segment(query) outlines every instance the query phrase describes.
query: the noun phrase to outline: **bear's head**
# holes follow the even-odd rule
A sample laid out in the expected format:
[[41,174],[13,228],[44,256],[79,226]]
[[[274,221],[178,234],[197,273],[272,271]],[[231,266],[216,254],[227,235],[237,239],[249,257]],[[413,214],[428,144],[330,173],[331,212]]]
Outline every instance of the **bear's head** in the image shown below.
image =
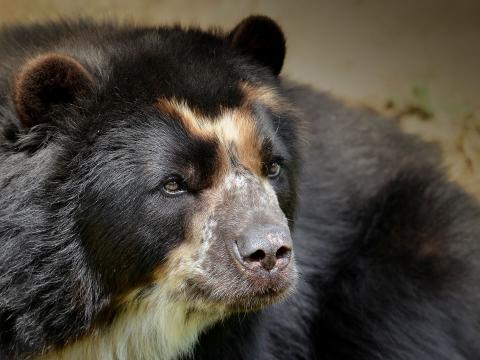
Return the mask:
[[96,45],[95,51],[62,51],[57,49],[33,56],[21,66],[12,83],[12,98],[23,132],[38,140],[36,151],[53,146],[57,149],[52,172],[46,184],[52,200],[51,209],[77,238],[95,276],[111,300],[106,308],[123,313],[138,308],[153,317],[157,307],[172,314],[180,308],[186,319],[216,319],[234,312],[258,309],[284,298],[294,287],[296,275],[291,234],[295,209],[298,164],[297,135],[298,125],[292,109],[282,94],[278,77],[285,55],[285,40],[278,26],[266,17],[249,17],[227,34],[177,28],[133,32],[117,39],[113,36],[106,45]]

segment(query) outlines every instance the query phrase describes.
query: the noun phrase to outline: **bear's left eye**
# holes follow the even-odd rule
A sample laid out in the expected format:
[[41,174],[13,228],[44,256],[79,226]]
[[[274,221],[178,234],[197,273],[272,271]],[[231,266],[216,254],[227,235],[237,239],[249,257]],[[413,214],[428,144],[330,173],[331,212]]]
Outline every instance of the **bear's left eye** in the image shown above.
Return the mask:
[[177,176],[173,177],[171,177],[167,179],[164,183],[162,187],[163,192],[167,194],[168,195],[179,195],[185,193],[187,190],[185,182],[180,178]]
[[274,161],[269,164],[268,165],[266,169],[267,175],[270,178],[274,178],[278,177],[281,171],[281,166],[279,162],[278,161]]

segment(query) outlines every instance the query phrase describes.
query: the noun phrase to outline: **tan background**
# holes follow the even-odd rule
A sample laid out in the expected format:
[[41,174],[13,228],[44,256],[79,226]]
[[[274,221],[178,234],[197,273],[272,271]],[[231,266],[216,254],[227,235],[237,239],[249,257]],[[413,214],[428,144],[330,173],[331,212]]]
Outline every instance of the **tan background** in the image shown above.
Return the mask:
[[76,18],[80,16],[93,17],[98,19],[113,18],[151,24],[181,23],[186,25],[193,24],[205,27],[216,25],[229,29],[244,17],[253,14],[267,14],[279,22],[287,34],[288,52],[284,74],[322,90],[326,90],[350,102],[364,104],[397,116],[404,129],[441,144],[445,155],[445,161],[454,179],[459,181],[469,190],[480,196],[480,0],[336,0],[325,1],[249,0],[245,1],[209,0],[188,1],[184,0],[40,0],[36,1],[18,0],[0,0],[0,24],[36,21],[61,17]]

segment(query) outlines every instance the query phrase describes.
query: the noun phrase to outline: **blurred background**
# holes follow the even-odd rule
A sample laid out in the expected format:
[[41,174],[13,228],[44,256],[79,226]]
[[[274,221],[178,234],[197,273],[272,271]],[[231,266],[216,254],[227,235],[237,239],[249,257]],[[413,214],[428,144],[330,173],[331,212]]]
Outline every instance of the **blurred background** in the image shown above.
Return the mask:
[[0,0],[0,25],[66,18],[88,17],[98,19],[118,19],[136,23],[156,25],[177,23],[206,27],[217,26],[228,30],[243,18],[251,14],[266,14],[279,22],[287,36],[287,57],[283,74],[291,79],[308,84],[321,91],[326,91],[354,105],[367,106],[390,116],[393,121],[398,121],[404,130],[439,144],[443,151],[445,164],[451,177],[480,198],[480,0],[309,0],[112,0]]

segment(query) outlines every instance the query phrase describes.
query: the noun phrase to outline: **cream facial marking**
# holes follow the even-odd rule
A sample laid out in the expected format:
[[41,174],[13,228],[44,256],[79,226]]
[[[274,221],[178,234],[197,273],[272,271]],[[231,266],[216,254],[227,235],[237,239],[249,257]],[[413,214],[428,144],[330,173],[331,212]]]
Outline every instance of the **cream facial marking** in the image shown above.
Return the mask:
[[278,93],[275,89],[268,87],[264,85],[253,85],[243,81],[240,85],[240,89],[244,95],[245,101],[245,105],[251,105],[255,103],[259,103],[264,105],[269,108],[275,112],[284,113],[290,113],[294,112],[290,104],[283,99]]
[[221,145],[220,150],[221,152],[223,175],[227,169],[232,150],[232,148],[239,163],[253,173],[261,175],[262,171],[261,164],[261,156],[260,152],[263,139],[256,130],[255,122],[251,113],[246,106],[236,109],[222,109],[219,116],[214,119],[208,118],[189,108],[186,103],[175,100],[161,99],[157,101],[156,106],[159,110],[170,115],[179,120],[187,131],[194,136],[205,139],[217,139]]
[[136,290],[123,299],[122,307],[124,310],[116,316],[114,322],[107,328],[97,330],[69,346],[57,351],[48,353],[39,359],[46,360],[60,359],[71,360],[82,360],[86,359],[99,360],[159,359],[168,360],[177,358],[180,354],[188,354],[203,330],[224,316],[224,311],[220,305],[213,307],[191,299],[187,299],[181,295],[182,280],[174,274],[169,274],[157,283],[152,284],[153,290],[146,296],[139,296],[141,290]]

